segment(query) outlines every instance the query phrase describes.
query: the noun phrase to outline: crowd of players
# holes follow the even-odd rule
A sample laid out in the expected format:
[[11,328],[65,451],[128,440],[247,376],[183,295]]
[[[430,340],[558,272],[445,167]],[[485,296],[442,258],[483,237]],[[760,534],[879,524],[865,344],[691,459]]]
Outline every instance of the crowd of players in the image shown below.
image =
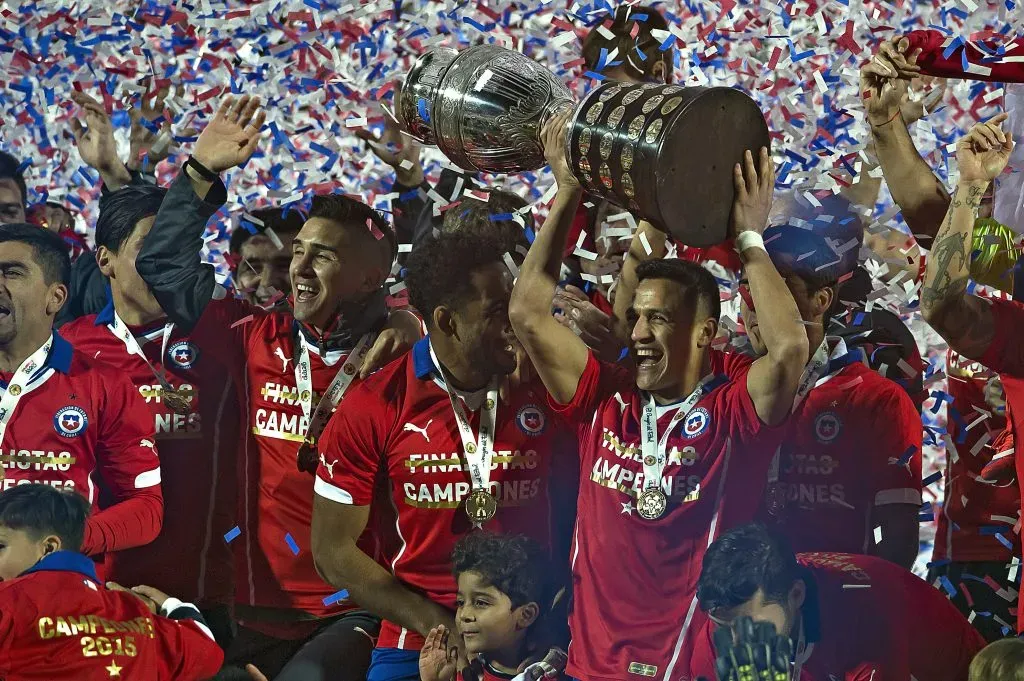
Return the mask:
[[[360,134],[396,172],[392,221],[347,194],[315,195],[308,211],[270,206],[248,212],[230,240],[234,288],[224,289],[203,257],[207,224],[228,200],[224,177],[259,150],[264,113],[257,97],[227,97],[199,135],[172,185],[158,187],[149,171],[162,158],[140,127],[128,165],[118,158],[108,111],[82,92],[73,132],[81,156],[103,179],[93,253],[73,230],[73,215],[57,204],[29,213],[20,162],[0,155],[0,459],[0,678],[432,681],[558,677],[597,681],[773,678],[958,680],[1008,678],[1023,656],[1016,638],[1017,620],[1019,494],[1013,469],[1014,406],[1024,362],[1013,334],[1024,325],[1010,275],[975,257],[976,229],[1014,144],[998,117],[975,126],[957,145],[958,184],[950,195],[913,148],[908,85],[919,72],[900,40],[885,41],[860,73],[873,156],[925,255],[901,233],[863,235],[881,183],[865,170],[850,192],[815,207],[776,197],[773,164],[766,148],[737,160],[729,246],[689,249],[641,219],[632,231],[609,225],[609,205],[586,197],[564,161],[564,115],[547,122],[541,137],[558,189],[541,227],[522,198],[447,170],[433,187],[425,179],[418,146],[389,121],[382,137]],[[922,317],[950,344],[946,493],[928,582],[914,575],[922,490],[922,365],[914,339],[896,315],[870,307],[871,279],[858,260],[862,242],[893,278],[919,279]],[[643,27],[624,14],[584,43],[588,65],[624,40],[626,58],[603,75],[633,82],[670,82],[671,59],[648,34],[660,17],[650,9]],[[384,282],[400,272],[409,300],[392,299]],[[740,327],[730,323],[722,306],[739,307]],[[738,279],[738,302],[723,294]]]

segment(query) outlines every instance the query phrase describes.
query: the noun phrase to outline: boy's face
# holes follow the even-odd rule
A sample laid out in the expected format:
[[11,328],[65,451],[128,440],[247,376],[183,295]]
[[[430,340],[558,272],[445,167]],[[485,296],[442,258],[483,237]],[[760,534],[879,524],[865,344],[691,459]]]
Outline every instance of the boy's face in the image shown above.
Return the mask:
[[465,645],[466,652],[471,656],[514,652],[520,645],[528,627],[536,617],[536,604],[530,603],[513,609],[510,599],[495,587],[485,582],[480,574],[470,571],[459,574],[458,583],[456,625]]
[[13,579],[38,562],[48,552],[48,547],[56,537],[45,537],[41,539],[35,539],[27,532],[0,525],[0,581]]

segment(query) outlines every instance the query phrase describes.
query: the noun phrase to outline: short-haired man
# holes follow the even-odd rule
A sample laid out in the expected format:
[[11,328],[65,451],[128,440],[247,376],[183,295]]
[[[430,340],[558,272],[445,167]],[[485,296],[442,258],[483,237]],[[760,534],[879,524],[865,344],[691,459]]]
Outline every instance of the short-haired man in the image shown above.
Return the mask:
[[726,532],[705,552],[697,594],[701,608],[710,618],[701,633],[691,666],[691,678],[716,678],[713,633],[719,627],[733,627],[742,616],[774,625],[776,631],[794,640],[793,680],[805,681],[892,679],[929,679],[935,681],[966,681],[971,658],[986,645],[983,639],[941,593],[911,573],[877,557],[836,553],[794,553],[783,536],[769,532],[763,525],[751,524]]
[[24,483],[40,483],[80,493],[98,510],[88,521],[82,551],[90,556],[149,544],[160,531],[162,516],[160,474],[151,416],[130,381],[119,372],[75,349],[52,328],[54,317],[67,298],[66,278],[70,267],[66,247],[58,235],[30,224],[0,224],[0,389],[0,447],[3,453],[3,490]]
[[223,657],[195,606],[142,586],[136,594],[117,588],[107,589],[97,575],[94,563],[81,553],[90,505],[79,496],[43,485],[27,485],[0,492],[0,616],[0,675],[7,679],[75,678],[85,681],[136,677],[182,681],[205,679],[217,672]]
[[419,322],[412,313],[395,312],[389,320],[384,284],[397,249],[392,228],[366,204],[342,195],[316,196],[303,228],[292,241],[290,305],[293,313],[263,310],[229,296],[215,280],[213,267],[201,261],[206,221],[227,201],[219,173],[246,162],[256,150],[264,114],[259,111],[259,100],[228,97],[198,138],[193,153],[170,188],[136,259],[136,269],[171,321],[188,333],[208,329],[194,339],[225,363],[246,392],[239,399],[248,416],[240,455],[241,497],[238,533],[228,527],[236,550],[236,612],[241,623],[227,663],[251,662],[277,680],[327,678],[341,669],[353,679],[364,677],[373,645],[365,632],[376,633],[378,622],[324,582],[316,571],[309,547],[314,475],[319,458],[315,445],[330,415],[353,384],[420,338]]
[[0,224],[9,223],[26,223],[27,189],[20,162],[13,156],[6,152],[0,151]]
[[248,216],[240,218],[239,224],[231,233],[229,245],[236,287],[245,300],[256,306],[267,308],[273,306],[283,309],[287,309],[287,298],[291,293],[291,284],[289,280],[289,268],[291,261],[291,243],[302,227],[306,218],[302,212],[295,208],[268,207],[251,211]]
[[[414,681],[418,676],[419,651],[432,627],[443,625],[453,632],[457,590],[449,559],[457,540],[477,528],[528,535],[552,552],[555,517],[552,463],[567,433],[554,422],[544,388],[535,382],[522,385],[499,398],[499,383],[517,368],[516,343],[507,314],[513,278],[504,260],[504,248],[498,235],[442,234],[413,252],[408,262],[406,280],[412,303],[424,317],[429,332],[404,359],[392,363],[357,387],[328,425],[322,443],[313,520],[313,551],[322,576],[340,588],[347,588],[356,602],[385,619],[368,677],[372,681]],[[375,563],[357,543],[368,524],[387,517],[397,510],[394,530],[379,530],[383,544],[393,546],[390,569]],[[383,480],[390,494],[377,494]]]
[[687,668],[696,614],[696,580],[700,556],[722,528],[752,519],[764,489],[768,468],[783,433],[778,427],[789,415],[809,346],[795,302],[764,249],[760,237],[771,205],[774,177],[767,150],[762,148],[757,167],[751,153],[735,168],[736,198],[731,221],[755,300],[767,313],[763,332],[770,353],[754,362],[711,349],[718,330],[719,290],[711,274],[694,263],[672,260],[645,262],[635,268],[636,287],[628,314],[636,375],[597,360],[578,337],[549,314],[562,250],[581,192],[564,159],[564,116],[549,121],[543,133],[545,151],[559,187],[553,206],[520,271],[509,310],[513,326],[551,396],[551,406],[578,427],[582,471],[573,559],[574,602],[569,621],[573,639],[567,673],[577,678],[630,679],[638,675],[674,679]]
[[161,535],[150,545],[113,554],[108,558],[109,578],[122,584],[147,584],[198,604],[220,643],[226,647],[232,635],[230,610],[234,593],[231,548],[222,538],[226,530],[237,524],[236,460],[241,418],[234,375],[208,346],[196,340],[211,335],[202,322],[188,335],[168,320],[135,268],[135,259],[167,192],[153,185],[132,184],[102,197],[96,229],[97,258],[100,271],[109,282],[109,295],[104,309],[63,326],[60,333],[85,355],[112,366],[128,377],[147,406],[160,453],[165,514]]
[[[797,303],[809,341],[809,354],[794,405],[794,414],[786,426],[787,434],[773,463],[762,520],[776,523],[798,552],[826,551],[878,555],[910,570],[919,552],[917,508],[921,505],[921,462],[922,428],[919,412],[905,389],[867,367],[862,350],[849,350],[841,338],[825,335],[839,301],[838,280],[855,266],[855,249],[848,246],[842,256],[837,255],[849,234],[830,240],[828,231],[815,222],[809,230],[786,224],[765,230],[766,249]],[[741,316],[754,353],[761,357],[768,352],[758,323],[762,318],[741,281]],[[892,374],[902,373],[899,366],[892,366]]]

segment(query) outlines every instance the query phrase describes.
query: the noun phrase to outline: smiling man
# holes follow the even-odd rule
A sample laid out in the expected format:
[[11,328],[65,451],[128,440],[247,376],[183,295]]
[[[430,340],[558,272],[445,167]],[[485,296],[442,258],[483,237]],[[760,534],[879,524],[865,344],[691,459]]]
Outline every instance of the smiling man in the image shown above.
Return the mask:
[[191,155],[162,203],[153,228],[144,238],[135,266],[171,322],[189,332],[196,329],[199,344],[228,366],[245,392],[238,397],[248,415],[240,457],[242,499],[236,547],[236,612],[240,622],[239,633],[227,656],[230,664],[255,663],[269,678],[316,680],[343,669],[354,678],[364,678],[378,621],[339,595],[317,575],[309,548],[314,474],[319,460],[316,445],[326,421],[351,385],[420,338],[418,319],[406,312],[394,313],[395,329],[384,328],[389,319],[384,286],[397,248],[391,227],[367,205],[342,195],[314,196],[308,219],[292,242],[290,270],[293,314],[264,310],[232,297],[214,280],[214,268],[201,260],[206,223],[227,199],[219,173],[245,163],[257,148],[262,120],[258,99],[228,97],[200,135]]
[[578,679],[623,680],[647,676],[676,680],[688,669],[693,634],[700,621],[695,605],[700,556],[722,528],[752,519],[764,488],[768,467],[783,433],[779,426],[789,414],[808,349],[797,306],[764,249],[761,237],[772,201],[774,175],[767,150],[762,149],[757,165],[750,154],[735,169],[736,196],[731,227],[747,270],[754,299],[768,311],[763,330],[770,352],[756,362],[712,350],[719,322],[719,290],[711,274],[694,263],[672,260],[628,264],[638,283],[630,299],[631,353],[637,364],[636,375],[599,361],[577,336],[550,315],[561,254],[582,191],[564,161],[564,118],[553,119],[544,130],[545,151],[559,185],[554,204],[520,271],[509,308],[512,324],[551,396],[551,406],[578,428],[582,472],[572,567],[574,594],[570,623],[573,639],[566,672]]
[[305,222],[305,215],[297,209],[284,209],[280,207],[270,207],[251,211],[251,215],[262,224],[252,224],[245,217],[239,226],[235,228],[230,237],[229,252],[238,261],[233,267],[235,283],[246,300],[255,305],[266,308],[274,305],[281,310],[287,310],[287,297],[292,292],[289,271],[292,255],[291,243]]

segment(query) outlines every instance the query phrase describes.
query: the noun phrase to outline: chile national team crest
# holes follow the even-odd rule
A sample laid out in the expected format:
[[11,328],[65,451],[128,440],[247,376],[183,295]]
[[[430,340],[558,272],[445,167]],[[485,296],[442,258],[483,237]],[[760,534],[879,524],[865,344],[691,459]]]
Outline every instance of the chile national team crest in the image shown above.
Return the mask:
[[710,414],[705,407],[700,407],[695,409],[689,414],[684,419],[683,433],[686,438],[694,438],[700,436],[706,431],[710,424],[711,420]]
[[79,436],[86,430],[88,423],[88,418],[86,412],[81,408],[77,406],[65,406],[57,411],[53,421],[56,432],[60,435],[67,438],[74,438]]
[[198,358],[199,352],[195,345],[187,341],[179,341],[172,345],[168,350],[168,355],[173,364],[182,369],[191,369],[195,364]]
[[541,435],[545,429],[546,425],[546,419],[544,413],[536,406],[531,404],[523,407],[518,411],[516,420],[519,427],[524,433],[530,436],[536,437]]
[[815,436],[818,441],[823,444],[828,444],[837,438],[841,432],[842,428],[842,423],[838,416],[835,412],[828,411],[820,414],[816,417],[814,424]]

